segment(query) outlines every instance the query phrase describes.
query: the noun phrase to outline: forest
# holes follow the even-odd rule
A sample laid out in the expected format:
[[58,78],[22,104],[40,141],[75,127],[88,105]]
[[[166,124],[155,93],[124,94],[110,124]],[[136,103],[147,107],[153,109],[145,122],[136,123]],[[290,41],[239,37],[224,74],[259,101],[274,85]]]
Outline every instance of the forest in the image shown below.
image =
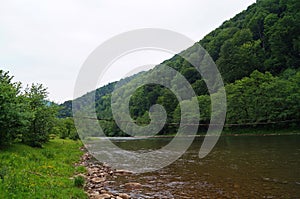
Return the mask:
[[[162,63],[181,73],[189,82],[196,94],[201,112],[200,124],[209,124],[210,118],[210,97],[204,80],[194,66],[183,57],[187,57],[200,66],[205,60],[199,44],[207,51],[216,64],[223,78],[227,97],[227,112],[225,130],[232,131],[236,129],[253,129],[252,133],[261,130],[295,129],[299,127],[300,109],[300,74],[299,70],[300,58],[300,16],[299,12],[300,2],[296,0],[260,0],[233,18],[225,22],[218,28],[207,35],[193,46]],[[158,134],[173,134],[179,126],[175,124],[180,120],[180,107],[175,95],[168,89],[162,86],[154,85],[144,85],[136,90],[130,101],[130,114],[137,124],[144,125],[149,123],[149,110],[152,105],[157,104],[164,106],[168,115],[167,122],[174,125],[166,125]],[[114,82],[102,87],[75,100],[86,110],[93,110],[88,101],[91,95],[95,95],[96,101],[95,107],[100,124],[106,135],[113,136],[121,136],[125,135],[114,122],[111,109],[111,94],[114,90],[114,86],[119,82]],[[164,72],[159,64],[153,70],[120,80],[124,90],[133,88],[133,82],[138,82],[151,73],[159,74]],[[62,109],[59,113],[61,117],[71,117],[72,101],[68,101],[61,105]],[[199,127],[199,134],[206,128]],[[91,130],[90,137],[93,134]]]

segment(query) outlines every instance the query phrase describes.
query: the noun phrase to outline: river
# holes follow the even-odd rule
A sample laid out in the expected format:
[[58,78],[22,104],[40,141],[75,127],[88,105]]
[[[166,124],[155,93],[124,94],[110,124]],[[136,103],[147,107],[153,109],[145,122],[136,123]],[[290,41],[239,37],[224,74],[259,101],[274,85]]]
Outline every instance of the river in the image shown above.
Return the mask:
[[[300,198],[300,135],[293,136],[222,136],[215,147],[207,157],[199,159],[198,154],[203,138],[198,136],[191,146],[182,157],[170,165],[157,171],[118,177],[110,180],[107,185],[107,189],[112,192],[123,192],[128,193],[134,198],[196,198]],[[123,139],[113,139],[113,141],[116,145],[127,150],[154,150],[170,142],[171,138],[131,139]],[[138,182],[142,184],[142,188],[137,190],[127,190],[124,185],[126,182]]]

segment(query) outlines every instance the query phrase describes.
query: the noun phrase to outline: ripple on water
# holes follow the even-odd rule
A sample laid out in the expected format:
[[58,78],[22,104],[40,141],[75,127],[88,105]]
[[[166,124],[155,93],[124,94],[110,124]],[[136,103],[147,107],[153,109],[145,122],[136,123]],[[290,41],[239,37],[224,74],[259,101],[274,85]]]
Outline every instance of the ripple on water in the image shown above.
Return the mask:
[[[294,137],[281,137],[263,138],[252,136],[254,137],[221,137],[213,152],[203,159],[198,158],[199,147],[191,147],[188,152],[171,165],[158,171],[154,172],[123,177],[121,176],[115,179],[116,183],[110,187],[113,189],[120,189],[119,192],[123,191],[127,193],[125,189],[119,186],[128,182],[138,182],[142,184],[142,190],[131,190],[129,194],[134,198],[219,198],[261,198],[265,197],[284,198],[300,198],[300,174],[299,167],[300,163],[299,150],[300,136]],[[196,140],[195,145],[200,147],[200,142]]]

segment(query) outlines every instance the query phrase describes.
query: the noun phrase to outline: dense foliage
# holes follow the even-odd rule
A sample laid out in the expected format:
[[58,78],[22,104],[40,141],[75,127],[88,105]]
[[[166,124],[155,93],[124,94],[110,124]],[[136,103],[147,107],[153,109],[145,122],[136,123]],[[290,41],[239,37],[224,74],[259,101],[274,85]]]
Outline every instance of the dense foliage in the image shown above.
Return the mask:
[[50,134],[59,134],[62,138],[69,137],[73,139],[78,139],[78,136],[74,126],[73,119],[68,118],[64,119],[57,119],[58,110],[59,110],[57,105],[46,100],[48,94],[46,89],[40,84],[33,84],[29,87],[25,88],[25,92],[22,92],[21,83],[13,82],[13,77],[7,72],[0,70],[0,146],[9,144],[16,140],[35,147],[41,147],[43,143],[48,142]]
[[[224,23],[218,28],[210,33],[197,43],[204,47],[215,62],[224,80],[227,95],[228,107],[226,122],[228,127],[232,124],[249,124],[253,123],[252,127],[259,123],[267,123],[278,122],[270,128],[287,127],[298,125],[300,116],[299,99],[300,95],[299,91],[300,37],[300,2],[296,0],[259,0],[244,11]],[[168,114],[168,123],[180,122],[180,107],[175,95],[169,90],[159,85],[146,85],[137,89],[130,102],[130,113],[132,117],[139,125],[149,124],[149,110],[151,106],[158,103],[164,106]],[[205,62],[202,51],[198,46],[194,45],[170,59],[163,62],[182,74],[189,82],[196,93],[201,113],[200,123],[208,124],[210,119],[210,97],[204,80],[196,69],[183,57],[187,57],[199,66]],[[96,93],[102,93],[102,95],[96,95],[96,110],[101,126],[106,134],[111,136],[124,135],[112,119],[111,106],[111,94],[114,84],[97,89]],[[134,88],[133,82],[142,82],[146,75],[152,73],[160,74],[164,72],[159,65],[152,70],[121,81],[127,82],[123,86],[124,93]],[[95,107],[89,107],[88,101],[90,93],[76,100],[87,110],[91,110]],[[176,125],[166,125],[160,133],[174,133],[177,127]],[[281,124],[280,121],[293,121]],[[218,90],[216,84],[214,93]],[[67,102],[69,109],[71,102]],[[207,69],[202,68],[203,73]],[[93,134],[91,130],[87,133]],[[171,81],[176,82],[176,78]]]

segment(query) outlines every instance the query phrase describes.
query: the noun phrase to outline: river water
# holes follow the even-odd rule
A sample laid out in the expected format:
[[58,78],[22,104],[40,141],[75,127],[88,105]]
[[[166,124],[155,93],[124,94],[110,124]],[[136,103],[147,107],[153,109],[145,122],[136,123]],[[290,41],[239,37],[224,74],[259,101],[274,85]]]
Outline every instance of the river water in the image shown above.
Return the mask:
[[[217,144],[211,153],[203,159],[199,159],[198,154],[203,138],[201,137],[196,138],[191,146],[182,157],[170,165],[157,171],[140,174],[136,174],[125,176],[119,176],[110,180],[106,187],[112,192],[123,192],[128,193],[134,198],[224,198],[300,198],[300,136],[224,136],[220,138]],[[127,150],[154,150],[170,142],[171,138],[129,139],[113,139],[113,141],[116,145]],[[128,182],[137,182],[143,185],[140,189],[130,190],[126,189],[124,184]]]

